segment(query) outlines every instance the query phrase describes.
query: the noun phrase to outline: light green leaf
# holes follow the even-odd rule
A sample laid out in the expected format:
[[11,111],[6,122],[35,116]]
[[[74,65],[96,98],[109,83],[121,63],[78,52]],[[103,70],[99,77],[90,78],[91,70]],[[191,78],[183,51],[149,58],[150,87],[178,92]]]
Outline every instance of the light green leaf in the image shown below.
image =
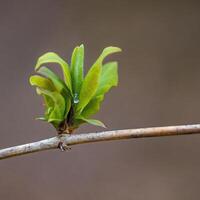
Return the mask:
[[110,62],[103,65],[102,70],[102,71],[98,88],[96,92],[95,96],[103,95],[109,91],[111,87],[116,86],[117,86],[118,82],[118,69],[117,62]]
[[66,85],[63,81],[63,80],[60,79],[59,76],[58,76],[52,71],[46,67],[40,67],[38,71],[37,72],[42,75],[51,80],[55,87],[57,91],[61,93],[65,98],[70,97],[70,92],[67,87]]
[[74,94],[79,94],[83,80],[83,73],[84,57],[84,46],[82,45],[79,46],[81,47],[76,47],[73,52],[72,54],[71,61],[71,72],[72,86]]
[[79,104],[77,106],[77,111],[80,113],[85,107],[89,102],[95,94],[98,87],[102,68],[102,63],[105,57],[113,53],[115,53],[121,51],[121,49],[117,47],[108,47],[104,49],[102,53],[97,60],[90,69],[84,80],[81,88],[79,100]]
[[88,119],[81,116],[80,115],[77,119],[83,120],[85,122],[93,125],[98,126],[105,128],[107,127],[100,121],[95,119]]
[[60,94],[56,91],[50,91],[39,88],[38,89],[41,94],[45,95],[45,97],[48,96],[52,101],[50,102],[53,102],[53,108],[51,104],[51,108],[50,112],[48,116],[48,122],[50,122],[57,128],[62,121],[64,120],[65,108],[65,101],[62,95]]
[[31,76],[29,80],[31,85],[34,86],[36,86],[42,88],[46,90],[53,91],[55,90],[55,88],[52,82],[50,82],[52,81],[48,79],[38,75],[35,75]]
[[95,95],[83,110],[81,114],[81,115],[85,117],[89,117],[98,112],[100,108],[100,105],[104,98],[104,94],[113,86],[117,86],[118,81],[117,62],[110,62],[104,65],[103,65],[101,74],[98,88]]
[[40,57],[39,58],[36,64],[35,69],[36,70],[38,70],[42,64],[43,65],[49,63],[56,63],[60,65],[63,71],[64,79],[66,84],[70,91],[71,92],[72,92],[71,77],[69,67],[67,63],[59,56],[55,53],[53,52],[49,52],[47,53],[46,53]]
[[54,107],[54,102],[51,97],[50,97],[47,95],[43,93],[42,94],[39,88],[36,89],[39,91],[40,95],[42,95],[44,99],[45,112],[44,117],[48,122],[48,120],[49,116],[52,111]]
[[121,52],[121,49],[117,47],[113,47],[111,46],[106,48],[105,48],[99,57],[96,62],[102,62],[105,58],[106,57],[111,54],[119,52]]
[[100,77],[101,71],[101,65],[93,65],[95,66],[91,67],[83,82],[82,87],[80,93],[78,106],[77,104],[77,111],[80,112],[81,112],[91,99],[94,95],[97,89]]
[[41,67],[40,69],[39,67],[38,73],[39,73],[44,76],[45,76],[50,79],[53,83],[57,91],[64,96],[66,105],[65,106],[66,110],[65,111],[65,115],[66,117],[69,112],[71,105],[71,98],[72,98],[70,93],[64,82],[53,72],[49,69],[45,67]]
[[55,127],[55,124],[57,128],[59,125],[63,120],[55,118],[49,118],[48,121],[49,123],[53,123]]
[[44,117],[35,118],[37,119],[35,120],[39,119],[38,120],[48,121],[49,116],[54,107],[54,103],[52,99],[52,98],[41,92],[42,91],[38,88],[36,88],[36,90],[37,94],[43,96],[44,100],[45,112]]
[[104,95],[99,95],[101,96],[94,97],[87,105],[83,110],[81,113],[81,115],[85,117],[86,118],[87,118],[98,112],[100,108],[100,105],[104,98]]
[[54,102],[53,102],[52,98],[42,92],[41,93],[41,89],[48,90],[46,91],[51,91],[51,92],[56,90],[56,89],[51,81],[51,80],[48,79],[37,75],[35,75],[30,77],[30,84],[37,87],[36,89],[37,93],[37,94],[42,95],[44,99],[45,111],[45,117],[44,117],[47,121],[50,114],[50,110],[52,110],[54,106]]

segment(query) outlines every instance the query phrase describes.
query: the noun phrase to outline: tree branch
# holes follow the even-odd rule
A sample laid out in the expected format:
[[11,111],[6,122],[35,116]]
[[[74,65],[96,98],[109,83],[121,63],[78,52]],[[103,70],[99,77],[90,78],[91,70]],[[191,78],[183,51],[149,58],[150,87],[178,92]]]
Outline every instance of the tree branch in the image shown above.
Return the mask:
[[116,140],[136,138],[154,137],[167,136],[179,135],[194,134],[199,134],[200,132],[200,124],[196,124],[194,125],[184,125],[176,126],[158,127],[148,128],[132,129],[122,130],[108,131],[96,133],[78,134],[73,134],[69,135],[65,134],[54,137],[36,142],[31,143],[12,147],[0,150],[0,159],[4,159],[7,158],[26,154],[41,151],[53,149],[58,149],[60,144],[62,144],[65,146],[69,146],[79,144],[97,142],[103,141]]

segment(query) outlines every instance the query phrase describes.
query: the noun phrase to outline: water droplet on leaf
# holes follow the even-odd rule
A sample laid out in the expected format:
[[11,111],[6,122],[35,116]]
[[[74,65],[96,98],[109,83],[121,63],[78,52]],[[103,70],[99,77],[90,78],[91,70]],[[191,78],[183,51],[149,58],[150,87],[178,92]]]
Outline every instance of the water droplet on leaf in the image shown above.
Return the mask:
[[76,92],[74,95],[74,104],[78,104],[79,103],[78,94]]

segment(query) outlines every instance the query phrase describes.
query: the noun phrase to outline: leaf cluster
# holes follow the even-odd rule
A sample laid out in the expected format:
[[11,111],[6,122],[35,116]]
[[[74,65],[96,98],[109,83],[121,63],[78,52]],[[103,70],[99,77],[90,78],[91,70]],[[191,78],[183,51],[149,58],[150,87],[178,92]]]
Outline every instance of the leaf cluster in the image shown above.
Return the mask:
[[[45,112],[43,117],[37,118],[49,122],[61,133],[65,132],[70,134],[75,128],[79,127],[82,123],[89,123],[95,125],[104,127],[104,124],[98,120],[97,120],[90,117],[99,111],[101,102],[103,101],[105,95],[113,86],[117,86],[118,82],[118,69],[117,62],[111,62],[103,63],[104,59],[109,55],[121,51],[121,49],[117,47],[108,47],[103,50],[101,54],[91,67],[84,77],[84,45],[76,46],[72,53],[70,66],[63,58],[61,58],[57,53],[51,52],[46,53],[39,58],[34,69],[39,74],[30,76],[30,84],[36,87],[37,94],[41,95],[44,100]],[[61,68],[63,73],[63,79],[62,79],[50,69],[46,65],[50,63],[58,64]]]

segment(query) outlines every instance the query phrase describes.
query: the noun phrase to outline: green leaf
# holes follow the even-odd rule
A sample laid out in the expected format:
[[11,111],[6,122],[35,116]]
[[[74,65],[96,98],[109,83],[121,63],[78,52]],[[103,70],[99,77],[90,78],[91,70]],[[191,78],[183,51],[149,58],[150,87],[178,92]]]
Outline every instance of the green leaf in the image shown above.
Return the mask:
[[99,57],[96,62],[102,62],[105,58],[106,57],[111,54],[119,52],[121,52],[121,49],[117,47],[113,47],[112,46],[105,48],[102,53]]
[[[54,86],[50,80],[46,78],[40,76],[34,75],[36,76],[31,76],[30,81],[31,85],[37,86],[37,93],[41,95],[43,95],[45,103],[45,118],[48,122],[50,120],[55,127],[56,127],[64,120],[65,108],[65,101],[62,95],[57,92]],[[56,119],[57,120],[52,120],[52,119]]]
[[37,120],[48,121],[49,117],[49,116],[51,112],[54,108],[54,102],[51,97],[50,97],[43,93],[41,91],[39,88],[36,88],[36,90],[37,94],[43,96],[44,100],[45,112],[44,117],[39,117],[35,119]]
[[42,88],[46,90],[53,91],[55,90],[55,88],[52,82],[50,82],[52,81],[48,79],[38,75],[35,75],[31,76],[29,80],[31,85],[34,86],[36,86]]
[[82,45],[79,46],[81,47],[76,47],[73,52],[72,54],[71,63],[71,72],[72,86],[74,94],[79,94],[83,80],[83,73],[84,57],[84,46]]
[[51,80],[48,79],[37,75],[35,75],[30,77],[30,84],[37,87],[36,90],[38,94],[43,96],[44,100],[45,110],[45,117],[44,117],[47,121],[50,114],[50,110],[54,107],[54,103],[52,99],[50,98],[52,97],[50,97],[45,94],[41,92],[41,88],[48,91],[55,91],[56,89],[51,81]]
[[90,69],[86,76],[84,80],[81,88],[79,100],[79,104],[77,106],[77,110],[79,114],[85,107],[89,102],[95,94],[98,87],[102,68],[102,63],[105,57],[109,55],[110,54],[115,53],[121,51],[121,49],[117,47],[108,47],[104,49],[102,53],[97,60]]
[[89,119],[82,117],[84,116],[79,116],[77,119],[83,120],[85,122],[93,125],[98,126],[105,128],[107,127],[100,121],[95,119]]
[[55,87],[58,92],[59,92],[66,98],[70,97],[70,92],[67,87],[66,85],[63,81],[63,80],[60,79],[59,76],[58,76],[52,71],[46,67],[40,67],[38,71],[38,73],[42,75],[51,80]]
[[63,71],[64,79],[66,84],[70,91],[71,92],[72,92],[71,77],[69,67],[67,63],[59,56],[55,53],[53,52],[49,52],[47,53],[46,53],[40,57],[39,58],[36,64],[35,69],[36,70],[38,70],[42,64],[43,65],[49,63],[56,63],[60,65]]
[[44,117],[46,120],[47,122],[49,117],[49,116],[52,111],[54,107],[54,102],[51,97],[47,96],[46,94],[42,93],[41,92],[39,88],[37,88],[37,89],[41,96],[42,95],[44,99],[45,112]]
[[57,91],[64,96],[66,104],[65,107],[66,108],[65,112],[65,116],[67,116],[69,112],[71,105],[71,98],[72,98],[70,93],[64,82],[53,72],[49,69],[45,67],[41,67],[40,69],[39,67],[38,73],[39,73],[44,76],[45,76],[50,79],[53,83]]
[[93,115],[99,111],[101,102],[103,101],[105,93],[113,86],[117,86],[118,82],[118,81],[117,62],[110,62],[104,65],[103,65],[100,79],[98,88],[95,95],[83,110],[81,114],[81,115],[85,117],[89,117]]
[[99,95],[101,96],[94,97],[83,110],[81,114],[83,116],[86,118],[87,118],[98,112],[100,108],[100,105],[104,98],[104,95]]
[[111,87],[116,86],[117,86],[118,82],[118,69],[117,62],[110,62],[103,65],[102,70],[102,71],[98,88],[96,92],[95,96],[103,95],[109,91]]
[[101,72],[101,65],[93,65],[95,66],[91,67],[83,82],[82,87],[80,93],[78,106],[77,104],[77,111],[80,112],[81,112],[91,99],[94,95],[97,89]]
[[[50,122],[57,128],[59,125],[64,119],[65,109],[65,101],[62,95],[60,94],[56,91],[50,91],[39,88],[37,89],[41,92],[40,93],[50,98],[51,99],[51,103],[49,109],[50,107],[50,113],[48,115],[48,122]],[[53,108],[52,105],[52,101],[53,103]],[[49,101],[48,102],[49,104]]]

